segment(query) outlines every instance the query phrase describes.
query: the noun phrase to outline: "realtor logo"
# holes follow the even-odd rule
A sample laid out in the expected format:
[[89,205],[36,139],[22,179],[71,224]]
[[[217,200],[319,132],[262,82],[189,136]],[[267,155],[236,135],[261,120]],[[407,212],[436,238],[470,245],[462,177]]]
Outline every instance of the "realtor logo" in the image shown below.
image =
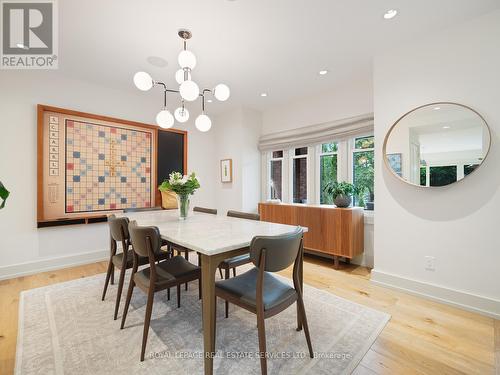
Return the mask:
[[58,69],[57,23],[56,0],[35,0],[30,2],[7,0],[0,0],[2,27],[0,65],[0,69]]

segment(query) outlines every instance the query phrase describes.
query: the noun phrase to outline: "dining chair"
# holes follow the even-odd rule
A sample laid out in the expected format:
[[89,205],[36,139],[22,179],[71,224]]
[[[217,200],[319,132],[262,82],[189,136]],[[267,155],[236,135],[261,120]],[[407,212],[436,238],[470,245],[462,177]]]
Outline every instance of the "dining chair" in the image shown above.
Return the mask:
[[194,212],[198,212],[210,214],[217,215],[217,209],[206,208],[202,207],[195,206],[193,209]]
[[[120,270],[114,315],[114,320],[116,320],[118,313],[123,287],[126,270],[132,268],[133,262],[133,252],[130,248],[130,238],[128,229],[129,219],[125,217],[117,217],[111,214],[108,218],[108,224],[110,231],[110,254],[104,288],[102,296],[102,300],[104,301],[110,279],[113,285],[114,283],[114,271],[115,267]],[[162,251],[157,256],[157,260],[165,259],[170,257],[170,253]],[[138,261],[140,266],[148,263],[148,259],[142,257]],[[123,251],[117,254],[118,247],[116,243],[121,243]]]
[[[276,236],[257,236],[252,239],[250,246],[250,258],[255,267],[248,271],[235,277],[216,282],[215,291],[216,296],[229,301],[257,315],[257,321],[261,370],[261,374],[267,374],[267,369],[265,325],[265,319],[274,316],[287,308],[297,301],[297,313],[298,331],[303,327],[309,351],[310,357],[314,357],[307,321],[299,275],[303,254],[302,238],[303,234],[302,230],[299,226],[294,232],[288,234]],[[293,287],[277,278],[271,274],[288,268],[293,262]]]
[[[236,267],[238,267],[251,262],[249,253],[246,253],[226,259],[219,264],[219,271],[221,278],[229,279],[230,275],[230,270],[233,269],[233,276],[236,276]],[[238,211],[230,210],[226,213],[228,217],[232,217],[244,219],[260,221],[260,214],[242,212]],[[228,301],[225,301],[225,314],[226,318],[228,317],[229,303]],[[224,276],[223,278],[222,270],[224,270]]]
[[[144,357],[151,317],[154,297],[155,292],[177,286],[177,307],[180,308],[180,285],[187,282],[197,280],[199,281],[199,297],[201,300],[201,269],[185,260],[182,256],[178,255],[163,261],[157,264],[155,262],[157,256],[161,251],[161,238],[158,228],[153,226],[138,226],[135,221],[131,221],[128,226],[133,252],[133,267],[120,329],[123,329],[125,322],[134,288],[136,286],[144,292],[147,296],[147,300],[142,344],[140,360],[143,361]],[[149,267],[138,270],[140,256],[148,259]]]

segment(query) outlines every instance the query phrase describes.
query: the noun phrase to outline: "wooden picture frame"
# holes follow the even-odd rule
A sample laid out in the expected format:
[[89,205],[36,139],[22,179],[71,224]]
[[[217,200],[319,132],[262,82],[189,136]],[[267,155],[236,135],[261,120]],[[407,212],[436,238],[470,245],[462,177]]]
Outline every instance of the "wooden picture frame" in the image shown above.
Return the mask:
[[228,183],[232,182],[233,178],[232,167],[232,159],[222,159],[220,162],[220,172],[221,182],[224,183]]
[[[158,191],[157,167],[158,159],[158,131],[180,134],[181,138],[179,152],[182,156],[181,164],[183,169],[182,173],[187,173],[187,131],[175,129],[159,129],[158,126],[116,118],[38,104],[37,109],[37,219],[38,227],[75,224],[85,224],[106,221],[108,214],[123,210],[118,203],[110,210],[105,205],[103,210],[69,210],[67,204],[68,182],[71,177],[67,175],[68,163],[68,135],[69,128],[83,123],[97,129],[108,128],[111,133],[122,130],[126,133],[136,133],[147,137],[148,163],[147,178],[149,190],[145,199],[151,207],[161,205],[161,197]],[[111,150],[105,160],[107,176],[113,176],[116,167],[122,160]],[[125,141],[112,139],[107,141],[112,150],[114,143],[119,153],[119,142],[127,142],[125,137]],[[87,148],[96,145],[95,138],[87,139]],[[57,139],[57,147],[53,149],[51,139]],[[57,131],[57,138],[52,137],[51,130]]]

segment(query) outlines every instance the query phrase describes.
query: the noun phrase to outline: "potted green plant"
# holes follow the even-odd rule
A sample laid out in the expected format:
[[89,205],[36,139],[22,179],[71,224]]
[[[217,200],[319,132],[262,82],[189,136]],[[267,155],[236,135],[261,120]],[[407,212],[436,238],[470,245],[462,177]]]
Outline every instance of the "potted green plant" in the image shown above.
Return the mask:
[[340,208],[344,208],[349,207],[352,202],[352,196],[357,193],[356,187],[352,184],[344,181],[340,182],[334,181],[329,181],[326,185],[324,189],[325,193],[331,195],[333,199],[333,203]]
[[199,181],[194,172],[189,175],[183,175],[179,172],[173,172],[169,175],[169,179],[164,181],[159,187],[159,191],[171,191],[175,193],[177,198],[179,211],[179,218],[184,221],[187,218],[189,210],[189,198],[200,186]]
[[0,197],[1,201],[0,205],[0,209],[4,208],[6,201],[10,193],[4,186],[0,181]]

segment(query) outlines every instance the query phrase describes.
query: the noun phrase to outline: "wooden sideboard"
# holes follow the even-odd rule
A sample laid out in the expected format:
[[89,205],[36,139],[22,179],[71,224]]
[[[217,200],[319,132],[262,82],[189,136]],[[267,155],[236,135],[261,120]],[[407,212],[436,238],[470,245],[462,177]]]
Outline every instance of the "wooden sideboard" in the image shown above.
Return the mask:
[[262,221],[305,226],[309,230],[304,236],[304,246],[306,250],[327,254],[333,256],[335,268],[338,266],[339,257],[344,257],[350,259],[364,251],[364,214],[363,209],[358,207],[346,208],[338,208],[334,206],[323,205],[288,204],[259,203],[259,212]]

